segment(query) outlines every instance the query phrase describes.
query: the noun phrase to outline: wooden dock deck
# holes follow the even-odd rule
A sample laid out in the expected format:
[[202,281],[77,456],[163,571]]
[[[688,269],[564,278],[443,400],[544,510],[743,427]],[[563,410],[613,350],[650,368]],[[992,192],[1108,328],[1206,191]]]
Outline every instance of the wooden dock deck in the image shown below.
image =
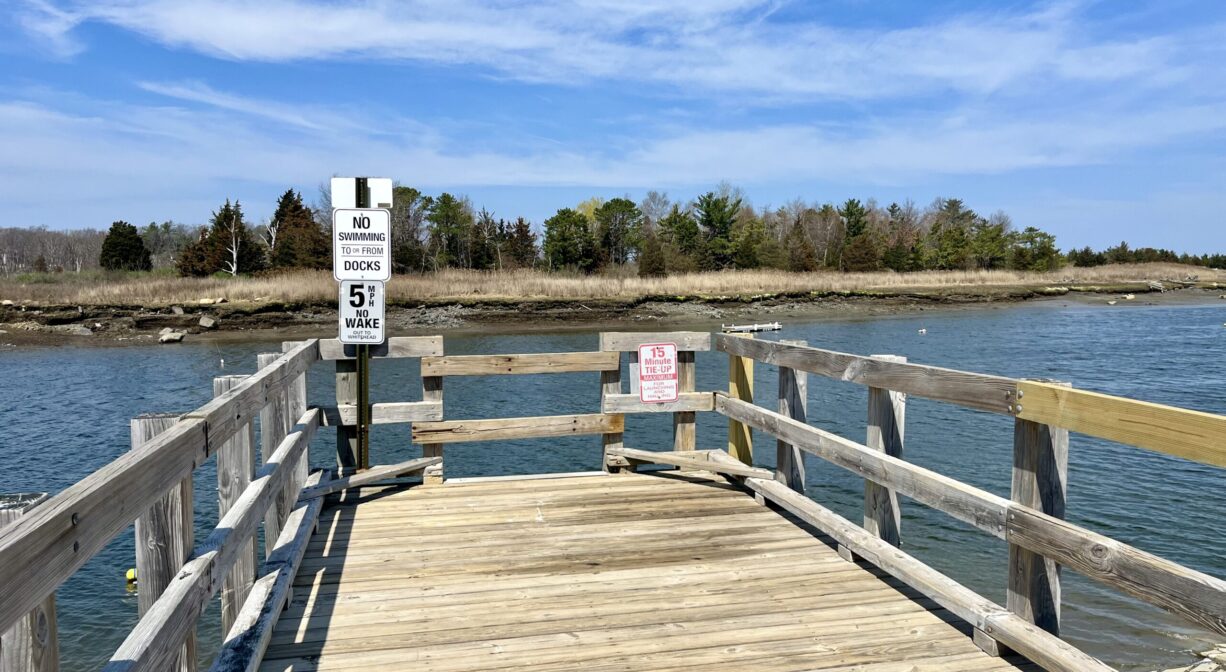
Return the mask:
[[420,669],[425,670],[631,670],[700,669],[920,671],[1038,669],[986,654],[972,642],[970,627],[881,571],[842,559],[831,540],[756,502],[752,495],[712,474],[666,472],[473,482],[382,492],[368,488],[348,502],[325,508],[297,576],[290,606],[280,617],[261,671]]

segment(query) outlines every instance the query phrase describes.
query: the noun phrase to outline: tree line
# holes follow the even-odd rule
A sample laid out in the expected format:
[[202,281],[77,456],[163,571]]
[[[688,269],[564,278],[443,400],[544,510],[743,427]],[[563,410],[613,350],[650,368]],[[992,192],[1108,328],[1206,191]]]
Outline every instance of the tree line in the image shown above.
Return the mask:
[[[922,209],[909,201],[882,206],[873,200],[847,199],[840,204],[793,201],[780,207],[755,208],[738,188],[725,184],[690,201],[674,203],[666,194],[652,190],[641,200],[592,198],[557,211],[544,221],[539,235],[525,218],[505,219],[473,206],[469,198],[445,192],[434,197],[408,186],[394,186],[391,223],[393,271],[401,273],[457,268],[484,270],[527,268],[588,273],[633,266],[644,277],[696,271],[767,268],[794,271],[895,271],[997,269],[1049,271],[1070,263],[1077,266],[1165,261],[1217,267],[1226,266],[1225,255],[1193,255],[1152,248],[1130,249],[1126,243],[1097,252],[1088,247],[1062,254],[1053,235],[1032,226],[1017,230],[1004,211],[982,216],[957,198],[938,198]],[[93,230],[60,232],[43,229],[0,229],[0,269],[6,274],[31,271],[136,270],[171,267],[186,276],[249,274],[287,269],[328,269],[331,264],[331,205],[327,188],[322,185],[315,203],[308,205],[297,190],[283,192],[270,219],[250,225],[239,202],[227,200],[213,212],[207,225],[195,227],[169,222],[151,223],[142,229],[118,220],[106,234]]]

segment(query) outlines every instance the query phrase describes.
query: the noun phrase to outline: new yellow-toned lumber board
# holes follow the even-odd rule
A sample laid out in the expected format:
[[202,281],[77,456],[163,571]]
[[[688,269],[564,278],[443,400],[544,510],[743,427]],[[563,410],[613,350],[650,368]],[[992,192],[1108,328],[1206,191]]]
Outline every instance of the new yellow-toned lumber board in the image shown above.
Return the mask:
[[709,351],[711,347],[711,334],[707,332],[699,332],[680,331],[676,332],[601,332],[600,337],[600,350],[605,351],[613,351],[626,352],[637,351],[640,346],[646,344],[675,343],[679,352],[684,351]]
[[714,410],[714,398],[712,392],[680,392],[676,401],[670,402],[642,402],[638,394],[610,394],[605,396],[602,401],[602,411],[606,413],[652,413],[710,411]]
[[[443,336],[414,336],[412,337],[394,337],[388,338],[386,344],[387,348],[386,352],[379,348],[372,346],[371,358],[399,358],[433,356],[438,356],[444,354]],[[336,339],[323,339],[319,341],[320,347],[320,359],[325,361],[349,359],[354,359],[346,355],[344,350],[345,346]]]
[[433,357],[423,357],[421,361],[421,376],[467,376],[607,371],[619,369],[619,354],[614,352],[567,352],[563,353],[542,353],[499,355],[474,355]]
[[1167,454],[1220,467],[1226,467],[1226,416],[1185,409],[1038,382],[1020,381],[1017,386],[1020,408],[1017,417]]
[[463,420],[417,423],[412,427],[412,442],[433,445],[451,443],[594,434],[624,432],[624,416],[619,414],[581,414],[573,415],[526,417],[479,420]]

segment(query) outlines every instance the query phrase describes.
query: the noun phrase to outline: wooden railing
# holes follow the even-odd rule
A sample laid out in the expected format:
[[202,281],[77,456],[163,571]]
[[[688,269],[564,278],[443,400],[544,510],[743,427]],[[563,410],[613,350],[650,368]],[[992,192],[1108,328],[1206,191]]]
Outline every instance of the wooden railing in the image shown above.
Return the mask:
[[[716,334],[716,349],[730,354],[730,392],[716,394],[715,411],[730,418],[729,453],[724,459],[752,454],[747,427],[764,431],[780,440],[776,478],[747,478],[744,483],[759,495],[811,523],[838,540],[847,557],[862,556],[975,625],[977,640],[985,649],[999,651],[999,643],[1052,670],[1109,670],[1058,640],[1061,565],[1221,634],[1226,634],[1226,581],[1182,566],[1063,520],[1069,429],[1219,466],[1226,464],[1226,417],[1076,390],[1060,383],[1017,380],[919,365],[886,356],[865,357],[804,346]],[[1012,498],[1005,499],[902,460],[905,394],[912,394],[1015,417]],[[900,543],[898,495],[905,495],[1010,543],[1008,607],[995,605],[898,550]],[[796,381],[805,372],[870,386],[867,441],[864,445],[804,423],[802,383]],[[856,526],[805,496],[794,450],[815,455],[860,475],[866,481],[864,526]],[[752,366],[745,359],[780,365],[780,413],[754,405],[752,395],[735,372]]]
[[[1226,467],[1226,418],[1072,389],[1061,383],[1018,380],[926,366],[888,355],[860,356],[782,342],[700,332],[601,333],[599,350],[586,352],[448,356],[441,337],[395,337],[373,353],[375,358],[421,358],[422,401],[372,403],[373,424],[412,423],[412,440],[422,446],[422,457],[355,473],[356,380],[352,354],[334,340],[286,342],[282,354],[261,355],[256,374],[216,378],[214,400],[189,414],[135,418],[131,451],[0,529],[0,632],[35,613],[50,625],[54,650],[54,590],[135,520],[141,619],[108,664],[107,670],[195,670],[195,624],[213,595],[221,593],[225,641],[211,668],[217,672],[255,669],[261,660],[327,493],[418,473],[427,485],[443,481],[443,445],[459,442],[601,434],[604,469],[618,471],[649,463],[719,472],[833,537],[846,558],[866,560],[904,581],[974,626],[977,643],[990,652],[1013,649],[1050,670],[1105,670],[1109,668],[1058,639],[1061,565],[1226,635],[1226,583],[1064,521],[1069,429]],[[904,461],[906,395],[916,395],[1015,418],[1012,492],[1008,500]],[[900,494],[934,508],[1009,543],[1008,603],[998,606],[901,551]],[[599,372],[601,397],[599,412],[539,417],[445,420],[442,382],[448,377],[556,373]],[[809,373],[867,386],[870,392],[864,444],[812,426],[806,421]],[[805,495],[804,455],[815,455],[865,478],[863,526],[847,521]],[[654,341],[678,344],[681,394],[673,404],[643,404],[637,395],[637,347]],[[192,472],[216,453],[219,524],[200,545],[193,542]],[[655,452],[623,446],[627,414],[673,413],[673,451]],[[729,355],[728,392],[696,391],[694,352],[714,349]],[[336,406],[307,408],[305,372],[319,360],[336,362]],[[321,424],[336,427],[338,472],[307,472],[306,449]],[[696,415],[713,411],[729,419],[727,450],[697,451]],[[753,404],[753,362],[779,366],[777,411]],[[752,429],[767,432],[777,441],[775,472],[753,466]],[[622,352],[630,359],[630,392],[622,390]],[[261,564],[255,556],[261,526],[266,556]]]

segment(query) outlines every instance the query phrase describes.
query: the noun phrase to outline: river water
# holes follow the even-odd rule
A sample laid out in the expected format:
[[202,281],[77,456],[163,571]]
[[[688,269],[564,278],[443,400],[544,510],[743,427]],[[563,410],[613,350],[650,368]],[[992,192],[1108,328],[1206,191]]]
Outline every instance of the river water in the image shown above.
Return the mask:
[[[1082,388],[1226,414],[1226,308],[1214,305],[1110,308],[1052,303],[886,318],[789,322],[777,337],[805,339],[812,345],[854,353],[903,355],[915,362],[1009,376],[1055,378]],[[276,343],[189,343],[173,347],[63,347],[0,352],[0,465],[0,492],[60,491],[129,449],[128,419],[144,412],[184,412],[209,401],[213,376],[253,371],[256,353],[280,349]],[[1226,578],[1226,471],[1074,434],[1070,442],[1068,519],[1198,570]],[[1121,669],[1148,669],[1187,661],[1187,652],[1205,648],[1215,637],[1068,571],[1064,572],[1064,634],[1070,641]],[[1010,487],[1012,420],[913,397],[906,411],[906,459],[1007,498]],[[64,671],[95,669],[113,652],[136,619],[136,596],[125,588],[124,571],[134,563],[131,531],[122,534],[59,590],[59,628]],[[448,379],[445,396],[448,419],[587,413],[599,410],[599,376],[591,373]],[[909,500],[904,502],[902,534],[905,550],[1003,605],[1007,557],[1006,544]],[[600,468],[599,436],[449,446],[446,455],[447,477],[592,470]],[[447,354],[580,351],[597,349],[596,332],[563,331],[503,335],[464,333],[446,336]],[[809,421],[862,442],[867,393],[861,386],[809,376]],[[855,521],[861,518],[863,481],[840,469],[811,457],[806,468],[810,496]],[[422,396],[415,360],[379,361],[373,368],[373,401],[416,400]],[[377,426],[372,435],[372,462],[393,463],[421,454],[409,441],[407,425]],[[666,450],[671,443],[669,415],[629,416],[626,446]],[[196,472],[196,540],[201,541],[217,521],[212,461]],[[726,355],[698,353],[698,390],[726,388]],[[724,447],[727,421],[713,414],[699,414],[698,448]],[[308,378],[312,405],[333,403],[331,366],[319,363]],[[759,363],[754,374],[760,403],[773,407],[777,370]],[[200,625],[202,657],[215,648],[220,626],[215,603]],[[332,430],[323,429],[311,450],[312,465],[329,466],[334,459]],[[774,440],[755,432],[756,463],[773,467]]]

